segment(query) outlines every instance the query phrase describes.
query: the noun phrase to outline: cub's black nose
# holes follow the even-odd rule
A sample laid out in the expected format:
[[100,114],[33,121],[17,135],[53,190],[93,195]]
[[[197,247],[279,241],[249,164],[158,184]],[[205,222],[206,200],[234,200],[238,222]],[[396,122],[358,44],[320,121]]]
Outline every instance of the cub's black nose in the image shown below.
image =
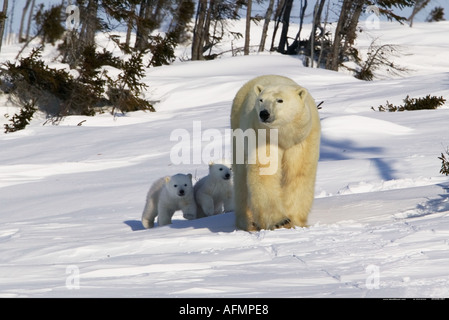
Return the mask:
[[261,111],[260,110],[259,116],[262,121],[265,122],[269,119],[270,115],[270,113],[265,109]]
[[231,179],[230,178],[230,174],[228,173],[227,172],[225,176],[225,180]]
[[178,194],[180,195],[178,196],[182,196],[186,193],[185,192],[182,188],[181,190],[179,190]]

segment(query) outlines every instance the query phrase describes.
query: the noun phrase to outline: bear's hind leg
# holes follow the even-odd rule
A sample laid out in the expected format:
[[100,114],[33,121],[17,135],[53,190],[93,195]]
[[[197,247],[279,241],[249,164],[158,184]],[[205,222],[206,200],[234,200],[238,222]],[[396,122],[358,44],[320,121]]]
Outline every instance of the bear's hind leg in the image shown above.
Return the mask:
[[148,198],[143,212],[141,220],[143,225],[146,229],[155,227],[154,226],[154,220],[158,213],[157,210],[157,206],[154,202],[154,199],[150,198]]

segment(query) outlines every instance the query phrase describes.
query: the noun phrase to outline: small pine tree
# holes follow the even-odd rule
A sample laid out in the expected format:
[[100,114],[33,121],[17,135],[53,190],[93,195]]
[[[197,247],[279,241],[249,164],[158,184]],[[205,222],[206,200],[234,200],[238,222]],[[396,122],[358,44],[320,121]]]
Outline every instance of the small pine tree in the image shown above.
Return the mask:
[[36,24],[41,33],[42,39],[42,43],[48,42],[54,45],[57,40],[61,39],[63,34],[65,30],[61,23],[62,23],[61,14],[62,5],[54,6],[47,10],[43,11],[43,6],[42,4],[35,17]]
[[374,71],[381,69],[392,75],[398,75],[402,73],[406,73],[408,70],[407,68],[394,63],[391,61],[391,57],[399,57],[399,50],[397,46],[389,44],[379,45],[374,40],[369,46],[366,59],[362,60],[359,55],[359,51],[354,48],[348,49],[349,55],[358,66],[356,70],[343,65],[342,66],[354,72],[354,77],[362,80],[371,81],[375,78]]
[[[391,103],[387,102],[385,106],[381,105],[377,109],[382,112],[385,111],[394,112],[398,111],[400,112],[404,111],[425,110],[432,110],[437,108],[443,105],[447,101],[441,95],[440,97],[434,96],[430,96],[430,94],[423,98],[411,98],[407,95],[405,99],[403,99],[404,103],[403,105],[396,106]],[[373,111],[375,109],[372,107]]]
[[139,81],[145,75],[145,71],[143,67],[142,59],[145,52],[138,50],[133,50],[129,59],[121,63],[121,69],[123,71],[116,80],[108,78],[108,87],[107,94],[113,106],[113,113],[116,108],[122,112],[127,112],[141,110],[155,111],[152,105],[146,100],[139,97],[143,89],[147,88],[147,85]]
[[430,22],[445,21],[444,14],[444,8],[440,7],[435,7],[430,13],[426,20],[426,22]]
[[[448,176],[449,174],[449,161],[448,161],[443,153],[441,153],[441,156],[437,158],[440,159],[442,161],[441,170],[440,168],[440,173],[445,175]],[[449,150],[446,150],[446,154],[449,155]]]
[[[22,103],[33,100],[35,105],[51,116],[59,117],[77,114],[93,116],[99,108],[110,105],[122,112],[141,110],[155,111],[152,105],[147,101],[139,97],[143,90],[147,87],[145,83],[139,81],[145,74],[142,60],[143,52],[134,52],[126,62],[112,56],[110,52],[97,53],[92,47],[86,47],[79,70],[80,76],[74,77],[63,69],[57,69],[49,68],[40,57],[41,48],[34,49],[29,57],[22,58],[16,63],[5,62],[6,69],[0,71],[4,83],[3,87],[8,87],[8,91]],[[121,74],[114,80],[99,71],[101,66],[107,64],[123,70]],[[109,100],[104,98],[105,93],[109,96]],[[104,90],[109,86],[108,92]]]
[[32,101],[25,104],[25,106],[20,109],[20,113],[18,114],[14,114],[14,115],[9,121],[13,122],[10,124],[6,124],[4,125],[5,131],[3,132],[8,133],[9,133],[24,129],[30,122],[34,114],[38,109],[35,105],[35,100],[32,100]]
[[175,60],[175,51],[176,43],[171,33],[168,33],[164,38],[159,34],[155,36],[150,36],[149,38],[151,42],[149,44],[149,49],[152,54],[152,58],[148,64],[148,67],[155,67],[164,65],[168,65]]

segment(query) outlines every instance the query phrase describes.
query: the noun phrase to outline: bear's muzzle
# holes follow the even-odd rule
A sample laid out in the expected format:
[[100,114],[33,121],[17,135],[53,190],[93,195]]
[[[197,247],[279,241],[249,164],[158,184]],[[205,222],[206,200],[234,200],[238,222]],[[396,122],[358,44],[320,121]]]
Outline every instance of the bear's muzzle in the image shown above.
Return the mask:
[[273,122],[272,121],[270,118],[270,116],[271,116],[268,110],[264,109],[265,110],[260,111],[259,116],[260,120],[265,123]]

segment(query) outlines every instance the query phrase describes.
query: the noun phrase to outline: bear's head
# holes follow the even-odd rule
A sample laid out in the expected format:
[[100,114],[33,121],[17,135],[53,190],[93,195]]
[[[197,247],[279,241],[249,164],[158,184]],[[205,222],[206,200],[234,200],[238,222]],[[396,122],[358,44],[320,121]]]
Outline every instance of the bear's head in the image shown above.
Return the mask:
[[186,175],[184,174],[177,174],[170,177],[166,177],[165,179],[166,183],[166,187],[172,196],[176,196],[183,197],[193,192],[192,177],[191,173]]
[[311,116],[310,111],[306,103],[307,90],[303,87],[291,85],[272,85],[265,87],[256,84],[255,91],[257,96],[255,109],[260,123],[269,128],[281,128],[293,121],[298,121],[305,124],[310,122]]
[[312,129],[313,117],[311,108],[313,108],[311,97],[306,89],[297,85],[271,85],[264,87],[260,85],[256,85],[254,89],[257,96],[254,110],[256,114],[254,118],[257,118],[255,125],[260,129],[269,129],[270,137],[272,128],[276,130],[278,135],[277,144],[283,148],[288,148],[302,141],[308,136]]
[[209,163],[209,175],[213,177],[213,178],[227,180],[231,180],[231,169],[227,166],[223,164],[213,163]]

